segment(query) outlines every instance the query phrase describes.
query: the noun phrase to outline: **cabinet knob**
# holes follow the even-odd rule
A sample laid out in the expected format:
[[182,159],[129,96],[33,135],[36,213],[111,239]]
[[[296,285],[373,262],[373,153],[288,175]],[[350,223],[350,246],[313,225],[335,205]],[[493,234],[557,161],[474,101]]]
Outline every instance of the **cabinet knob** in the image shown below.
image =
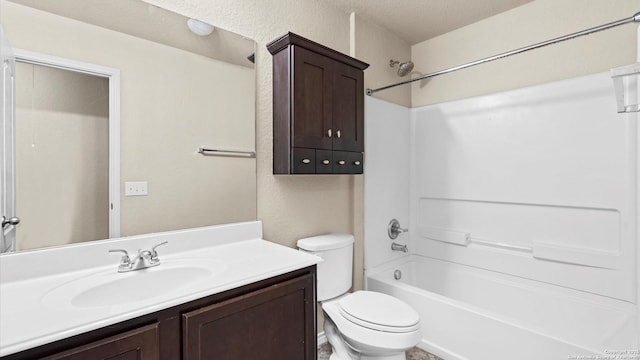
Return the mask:
[[326,159],[322,161],[322,164],[327,165],[331,164],[330,163],[330,161]]
[[336,136],[337,138],[341,138],[341,131],[339,130],[336,131]]
[[328,129],[327,132],[328,137],[331,138],[332,136],[332,130],[330,129]]
[[307,164],[308,164],[312,161],[311,160],[306,158],[302,160],[302,163]]
[[362,164],[361,163],[360,161],[356,161],[355,160],[354,165],[358,166]]
[[341,160],[339,161],[338,162],[339,165],[344,165],[345,163],[345,161],[343,160]]

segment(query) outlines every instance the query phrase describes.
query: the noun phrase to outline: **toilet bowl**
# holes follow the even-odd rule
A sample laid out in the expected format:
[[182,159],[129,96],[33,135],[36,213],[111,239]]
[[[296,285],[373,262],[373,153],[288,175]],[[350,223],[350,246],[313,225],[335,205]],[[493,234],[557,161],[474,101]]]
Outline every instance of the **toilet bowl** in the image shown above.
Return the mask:
[[321,303],[325,316],[325,333],[334,351],[334,355],[331,360],[371,359],[400,360],[406,360],[405,351],[413,347],[421,340],[420,321],[418,313],[404,302],[385,294],[367,291],[359,291]]
[[330,360],[406,360],[405,351],[413,347],[421,340],[420,321],[419,314],[407,304],[389,295],[368,291],[359,291],[348,293],[352,283],[353,236],[348,234],[327,234],[298,241],[298,248],[302,251],[309,252],[321,257],[324,261],[317,265],[317,298],[321,303],[325,319],[324,328],[327,339],[334,350]]

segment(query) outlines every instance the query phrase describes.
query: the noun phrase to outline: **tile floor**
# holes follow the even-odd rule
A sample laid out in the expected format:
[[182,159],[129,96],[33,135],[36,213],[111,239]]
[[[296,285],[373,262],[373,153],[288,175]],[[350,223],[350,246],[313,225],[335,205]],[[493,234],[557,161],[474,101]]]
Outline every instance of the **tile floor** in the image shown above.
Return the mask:
[[[407,360],[443,360],[443,359],[432,354],[426,352],[416,347],[415,347],[406,352]],[[323,343],[318,349],[318,353],[317,360],[328,360],[332,352],[329,343]]]

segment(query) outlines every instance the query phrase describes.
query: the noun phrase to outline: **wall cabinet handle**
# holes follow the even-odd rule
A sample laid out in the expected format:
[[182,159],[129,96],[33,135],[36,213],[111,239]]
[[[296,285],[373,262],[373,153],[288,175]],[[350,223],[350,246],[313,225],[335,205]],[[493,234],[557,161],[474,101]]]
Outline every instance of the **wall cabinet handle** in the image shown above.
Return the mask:
[[331,164],[330,163],[330,161],[326,159],[322,161],[322,164],[327,165]]
[[310,159],[306,158],[302,160],[302,163],[307,164],[308,164],[312,161]]
[[339,130],[337,130],[336,133],[337,138],[341,138],[341,131]]
[[328,129],[327,132],[328,137],[331,138],[332,136],[332,130],[330,129]]
[[345,163],[345,161],[343,160],[341,160],[339,161],[338,162],[339,165],[344,165]]

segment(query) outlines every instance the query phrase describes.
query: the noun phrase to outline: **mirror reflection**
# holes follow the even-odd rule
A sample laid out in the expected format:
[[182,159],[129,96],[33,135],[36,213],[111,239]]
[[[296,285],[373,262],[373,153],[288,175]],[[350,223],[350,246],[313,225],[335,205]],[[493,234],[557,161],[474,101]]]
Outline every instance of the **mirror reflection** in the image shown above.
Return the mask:
[[[4,32],[15,52],[15,192],[3,191],[2,196],[15,199],[15,213],[2,215],[20,217],[20,224],[5,229],[4,237],[15,237],[15,251],[115,237],[251,220],[256,219],[256,197],[255,158],[241,155],[255,151],[255,76],[252,58],[256,43],[240,36],[137,0],[62,0],[45,2],[38,0],[1,0],[1,21]],[[242,152],[212,155],[197,153],[200,147]]]

